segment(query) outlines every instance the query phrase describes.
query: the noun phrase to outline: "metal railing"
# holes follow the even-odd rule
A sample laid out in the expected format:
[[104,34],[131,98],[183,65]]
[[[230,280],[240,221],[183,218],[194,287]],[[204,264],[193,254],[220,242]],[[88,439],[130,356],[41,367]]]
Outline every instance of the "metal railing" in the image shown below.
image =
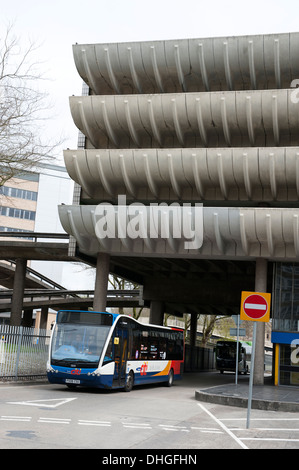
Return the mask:
[[0,238],[4,237],[5,238],[19,238],[26,239],[30,238],[30,242],[31,241],[37,242],[38,239],[64,239],[68,240],[69,238],[69,234],[63,233],[55,233],[33,232],[24,232],[12,231],[8,232],[4,231],[0,231]]
[[37,377],[46,377],[46,365],[51,334],[51,330],[37,329],[18,326],[0,325],[0,380],[14,379],[14,380]]
[[[41,289],[38,288],[34,289],[25,289],[23,298],[24,300],[24,306],[26,306],[26,302],[32,302],[42,300],[47,300],[49,301],[59,299],[73,298],[75,300],[81,301],[85,299],[93,299],[94,295],[94,290],[76,290],[60,289],[62,290],[54,289]],[[112,290],[107,290],[107,301],[123,301],[124,303],[129,302],[135,299],[137,300],[139,305],[144,305],[142,288],[138,289]],[[0,289],[0,302],[6,300],[11,302],[13,294],[13,289]]]

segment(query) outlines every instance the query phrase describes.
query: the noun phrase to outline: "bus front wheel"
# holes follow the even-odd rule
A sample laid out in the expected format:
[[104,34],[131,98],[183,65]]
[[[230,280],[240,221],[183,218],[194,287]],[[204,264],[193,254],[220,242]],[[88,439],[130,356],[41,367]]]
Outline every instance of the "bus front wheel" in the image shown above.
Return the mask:
[[169,387],[171,387],[173,385],[174,377],[174,373],[172,368],[169,372],[168,376],[167,385]]
[[125,392],[130,392],[132,390],[134,382],[134,376],[132,371],[131,371],[127,374],[126,381],[124,389]]

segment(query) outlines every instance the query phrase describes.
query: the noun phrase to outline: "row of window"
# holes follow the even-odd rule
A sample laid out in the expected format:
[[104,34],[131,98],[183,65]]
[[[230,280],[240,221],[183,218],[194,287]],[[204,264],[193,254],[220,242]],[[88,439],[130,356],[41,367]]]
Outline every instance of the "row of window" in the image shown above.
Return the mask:
[[129,319],[123,319],[118,325],[115,332],[116,337],[120,336],[127,345],[127,351],[128,359],[145,360],[183,360],[184,354],[184,341],[183,332],[178,330],[167,330],[139,324]]
[[16,218],[30,220],[34,221],[35,220],[36,212],[22,209],[21,209],[2,206],[0,208],[0,215]]
[[0,187],[0,194],[2,194],[9,197],[13,197],[23,199],[35,201],[37,201],[37,197],[38,193],[34,191],[31,191],[23,189],[5,186],[1,186],[3,187]]

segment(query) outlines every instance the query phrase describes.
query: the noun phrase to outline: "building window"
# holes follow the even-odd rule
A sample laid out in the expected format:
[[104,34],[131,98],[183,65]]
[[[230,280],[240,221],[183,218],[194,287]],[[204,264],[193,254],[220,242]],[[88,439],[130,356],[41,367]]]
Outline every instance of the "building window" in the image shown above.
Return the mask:
[[280,344],[280,353],[279,362],[280,360],[279,383],[281,385],[292,385],[299,386],[299,364],[294,349],[288,344]]
[[83,133],[82,134],[79,130],[78,138],[77,147],[79,148],[83,148],[83,149],[85,148],[86,138]]
[[0,209],[0,215],[16,218],[30,220],[34,221],[35,219],[36,212],[22,209],[13,208],[9,207],[1,206]]
[[294,332],[299,332],[299,263],[276,263],[274,279],[273,300],[272,304],[273,330],[277,331]]
[[0,188],[0,194],[10,197],[18,198],[23,199],[35,201],[37,201],[37,195],[38,193],[34,191],[24,190],[26,189],[15,188],[7,186],[3,186],[1,187]]

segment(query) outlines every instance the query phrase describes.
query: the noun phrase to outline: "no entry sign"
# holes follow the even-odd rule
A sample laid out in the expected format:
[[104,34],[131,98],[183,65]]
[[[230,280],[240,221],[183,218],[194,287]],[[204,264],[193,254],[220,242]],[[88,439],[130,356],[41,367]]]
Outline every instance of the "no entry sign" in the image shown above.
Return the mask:
[[243,290],[241,298],[241,310],[240,319],[242,320],[255,321],[268,322],[270,317],[270,306],[271,294],[267,293],[249,292]]

